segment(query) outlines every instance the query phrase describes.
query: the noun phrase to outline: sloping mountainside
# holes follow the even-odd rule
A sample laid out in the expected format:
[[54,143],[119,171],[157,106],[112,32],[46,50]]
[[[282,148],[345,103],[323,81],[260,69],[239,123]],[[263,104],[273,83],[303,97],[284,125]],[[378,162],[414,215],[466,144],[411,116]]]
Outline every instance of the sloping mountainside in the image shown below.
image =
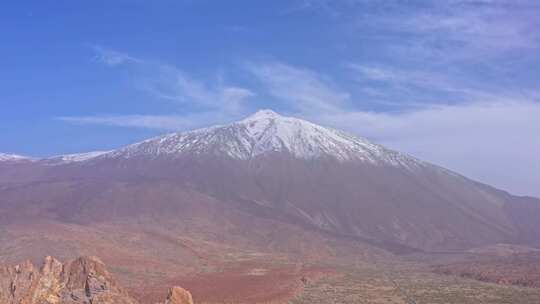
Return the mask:
[[[156,224],[175,219],[189,221],[196,226],[205,226],[211,235],[218,226],[216,222],[226,223],[238,231],[237,237],[256,243],[251,238],[263,221],[286,224],[299,229],[341,238],[348,238],[389,249],[436,251],[460,250],[497,243],[521,243],[535,246],[540,244],[540,200],[533,198],[517,197],[471,180],[447,170],[345,133],[265,110],[233,124],[162,136],[112,151],[62,156],[45,159],[33,159],[7,155],[0,160],[0,224],[10,224],[37,219],[63,223],[85,224],[154,219]],[[255,231],[247,234],[246,228]]]
[[[36,267],[29,261],[13,266],[0,266],[0,303],[7,304],[83,304],[87,303],[104,304],[139,304],[136,300],[128,295],[126,291],[117,284],[102,262],[97,257],[81,257],[63,264],[54,258],[47,256],[40,269]],[[191,294],[179,287],[173,287],[169,292],[164,304],[193,304]]]

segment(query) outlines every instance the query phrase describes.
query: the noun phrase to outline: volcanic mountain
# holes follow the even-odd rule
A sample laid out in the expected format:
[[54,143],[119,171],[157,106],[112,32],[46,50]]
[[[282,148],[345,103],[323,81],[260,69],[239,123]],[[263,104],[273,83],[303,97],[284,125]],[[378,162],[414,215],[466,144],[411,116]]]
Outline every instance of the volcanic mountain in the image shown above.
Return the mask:
[[243,120],[226,125],[161,136],[111,151],[61,156],[44,159],[34,159],[3,155],[0,159],[0,220],[5,223],[36,217],[62,222],[103,222],[146,217],[163,218],[196,216],[210,222],[229,212],[240,212],[234,219],[235,225],[251,223],[262,218],[340,237],[351,238],[377,244],[391,244],[419,250],[457,250],[504,242],[540,245],[540,226],[537,221],[540,205],[539,199],[515,196],[469,179],[453,172],[370,142],[362,138],[295,118],[282,116],[270,110],[262,110]]

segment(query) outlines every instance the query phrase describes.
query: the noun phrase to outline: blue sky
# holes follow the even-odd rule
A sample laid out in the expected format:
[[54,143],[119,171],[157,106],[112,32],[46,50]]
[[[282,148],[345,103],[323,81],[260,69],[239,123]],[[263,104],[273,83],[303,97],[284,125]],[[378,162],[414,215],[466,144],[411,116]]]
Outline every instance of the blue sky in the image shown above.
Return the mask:
[[232,1],[189,0],[43,1],[5,2],[0,12],[0,151],[40,157],[60,154],[112,149],[159,134],[233,121],[261,108],[267,108],[349,131],[518,194],[540,195],[540,2],[532,0],[476,0],[406,1],[346,0]]

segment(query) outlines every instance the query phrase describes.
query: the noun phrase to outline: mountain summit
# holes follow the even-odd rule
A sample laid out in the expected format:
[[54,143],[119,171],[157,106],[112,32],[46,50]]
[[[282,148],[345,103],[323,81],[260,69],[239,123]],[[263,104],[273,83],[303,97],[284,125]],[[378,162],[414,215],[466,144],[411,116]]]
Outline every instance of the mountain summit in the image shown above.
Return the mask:
[[[188,155],[203,155],[226,156],[240,160],[250,160],[259,156],[273,154],[283,154],[306,160],[321,158],[331,159],[341,161],[360,161],[374,164],[399,166],[411,168],[425,164],[414,158],[385,148],[360,137],[337,130],[321,126],[302,119],[281,115],[271,110],[264,109],[258,111],[246,118],[229,124],[164,135],[153,138],[112,151],[83,153],[55,156],[39,160],[51,165],[66,164],[78,162],[87,162],[101,159],[122,158],[149,158],[164,157],[173,158]],[[24,160],[29,159],[20,156],[0,154],[0,160]]]
[[165,135],[134,144],[100,157],[121,157],[128,158],[137,156],[141,157],[176,156],[180,154],[203,154],[224,155],[237,159],[245,160],[254,158],[261,155],[275,153],[287,154],[300,159],[331,158],[341,161],[350,160],[356,160],[379,164],[403,165],[408,167],[418,165],[419,161],[413,158],[372,143],[365,139],[333,129],[324,127],[298,118],[283,116],[271,110],[261,110],[244,119],[230,124]]

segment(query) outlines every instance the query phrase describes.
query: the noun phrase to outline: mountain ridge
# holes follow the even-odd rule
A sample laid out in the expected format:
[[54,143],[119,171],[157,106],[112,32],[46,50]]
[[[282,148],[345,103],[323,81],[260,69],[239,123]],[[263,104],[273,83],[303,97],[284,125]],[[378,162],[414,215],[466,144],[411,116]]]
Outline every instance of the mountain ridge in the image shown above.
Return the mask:
[[243,119],[229,124],[213,126],[189,131],[166,134],[152,138],[110,151],[99,151],[53,156],[34,160],[57,164],[66,163],[91,161],[97,159],[121,157],[125,158],[142,156],[155,157],[162,155],[174,156],[183,153],[212,153],[226,155],[233,158],[247,160],[266,153],[289,153],[298,158],[307,159],[313,159],[321,157],[331,157],[340,161],[353,160],[407,166],[417,166],[425,163],[409,155],[385,148],[366,139],[334,129],[321,126],[298,118],[283,116],[271,110],[260,110]]

